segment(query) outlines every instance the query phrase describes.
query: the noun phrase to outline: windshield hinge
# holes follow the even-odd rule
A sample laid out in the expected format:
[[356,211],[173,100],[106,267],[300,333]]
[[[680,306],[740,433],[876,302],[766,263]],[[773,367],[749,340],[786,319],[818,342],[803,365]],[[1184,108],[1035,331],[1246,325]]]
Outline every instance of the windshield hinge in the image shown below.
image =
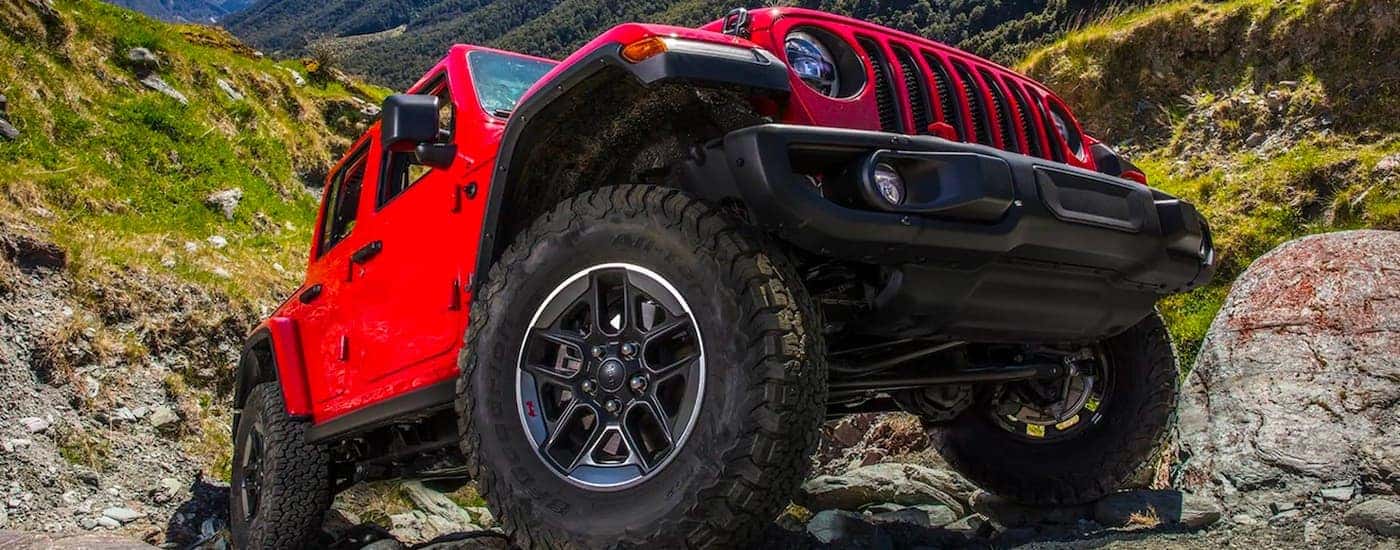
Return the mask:
[[723,23],[722,30],[723,34],[734,36],[747,39],[751,36],[751,20],[748,9],[742,8],[735,8],[727,13],[723,19]]

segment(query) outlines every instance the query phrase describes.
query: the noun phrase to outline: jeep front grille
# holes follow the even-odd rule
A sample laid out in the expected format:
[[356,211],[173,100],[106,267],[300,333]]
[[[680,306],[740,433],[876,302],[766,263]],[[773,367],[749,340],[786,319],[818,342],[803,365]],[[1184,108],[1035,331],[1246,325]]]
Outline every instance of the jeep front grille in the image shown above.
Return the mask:
[[929,135],[931,123],[940,122],[950,125],[958,139],[1043,158],[1064,162],[1060,141],[1049,121],[1042,89],[1018,75],[977,59],[951,55],[913,41],[857,35],[859,48],[869,60],[874,76],[873,87],[882,131]]
[[875,74],[875,91],[879,114],[881,131],[889,132],[902,132],[901,118],[895,101],[891,74],[885,55],[878,43],[868,38],[862,38],[858,41],[870,60],[871,66]]

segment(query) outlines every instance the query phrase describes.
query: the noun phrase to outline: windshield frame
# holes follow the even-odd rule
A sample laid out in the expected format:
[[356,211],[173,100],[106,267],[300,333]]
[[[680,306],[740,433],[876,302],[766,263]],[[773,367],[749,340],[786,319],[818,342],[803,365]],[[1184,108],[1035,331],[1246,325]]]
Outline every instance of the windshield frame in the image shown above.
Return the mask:
[[467,52],[465,58],[465,65],[472,84],[472,93],[474,97],[474,102],[479,110],[491,117],[504,120],[509,116],[503,116],[492,110],[484,103],[479,84],[482,80],[478,80],[472,60],[472,56],[479,54],[502,57],[515,58],[525,61],[538,63],[550,67],[538,79],[523,91],[521,97],[516,100],[515,108],[519,106],[519,102],[530,89],[557,67],[559,62],[543,58],[513,52],[484,48],[477,48]]

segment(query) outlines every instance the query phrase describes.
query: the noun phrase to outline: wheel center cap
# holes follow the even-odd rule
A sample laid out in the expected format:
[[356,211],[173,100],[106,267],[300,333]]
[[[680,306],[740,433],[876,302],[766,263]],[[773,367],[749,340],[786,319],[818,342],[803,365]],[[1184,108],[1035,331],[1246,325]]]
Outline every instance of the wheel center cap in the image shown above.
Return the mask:
[[617,359],[608,359],[601,364],[598,373],[598,377],[599,385],[605,390],[611,392],[622,389],[626,376],[626,369],[622,362]]

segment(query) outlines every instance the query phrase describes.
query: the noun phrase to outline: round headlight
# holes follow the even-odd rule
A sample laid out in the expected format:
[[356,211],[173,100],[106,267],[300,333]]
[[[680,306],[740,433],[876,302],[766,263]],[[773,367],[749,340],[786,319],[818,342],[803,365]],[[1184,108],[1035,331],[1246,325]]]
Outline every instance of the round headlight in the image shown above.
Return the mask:
[[839,95],[840,85],[837,64],[831,52],[823,43],[810,33],[803,31],[794,31],[785,38],[786,55],[790,69],[812,88],[826,96],[833,97]]
[[901,176],[892,166],[886,163],[878,163],[874,169],[874,179],[876,187],[882,198],[892,205],[900,205],[905,199],[905,186]]

